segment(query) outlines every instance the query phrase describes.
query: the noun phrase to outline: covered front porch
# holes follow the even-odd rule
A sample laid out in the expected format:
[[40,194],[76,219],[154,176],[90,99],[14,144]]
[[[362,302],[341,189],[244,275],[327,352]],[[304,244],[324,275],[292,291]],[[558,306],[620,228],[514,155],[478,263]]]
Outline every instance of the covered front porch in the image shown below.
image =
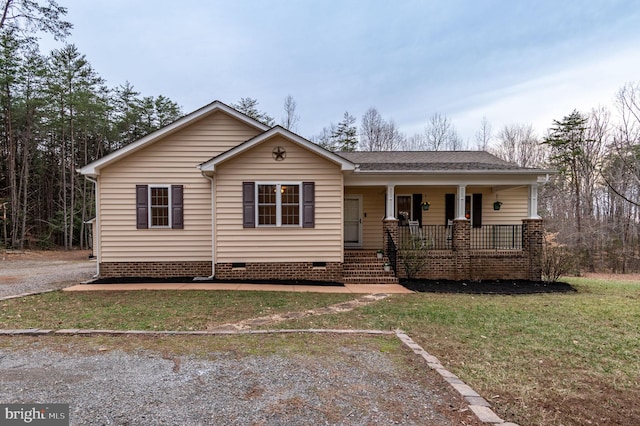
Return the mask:
[[430,279],[540,279],[540,261],[542,242],[542,221],[537,214],[537,182],[506,185],[502,182],[483,182],[465,185],[397,184],[375,185],[354,185],[345,187],[344,212],[344,241],[346,249],[384,250],[398,277],[405,277],[403,253],[407,250],[415,250],[428,259],[416,277]]

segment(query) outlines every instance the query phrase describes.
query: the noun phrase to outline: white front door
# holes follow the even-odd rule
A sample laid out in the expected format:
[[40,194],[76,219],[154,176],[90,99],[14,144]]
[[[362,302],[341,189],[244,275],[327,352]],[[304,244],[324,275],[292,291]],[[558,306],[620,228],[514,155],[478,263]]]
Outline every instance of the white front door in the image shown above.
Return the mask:
[[362,220],[361,216],[362,196],[348,196],[344,198],[344,247],[362,247]]

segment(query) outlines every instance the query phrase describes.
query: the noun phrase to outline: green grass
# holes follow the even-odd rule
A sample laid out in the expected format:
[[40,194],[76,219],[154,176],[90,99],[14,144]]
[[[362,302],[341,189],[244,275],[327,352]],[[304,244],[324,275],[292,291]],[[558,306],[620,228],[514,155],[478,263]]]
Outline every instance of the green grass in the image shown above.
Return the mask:
[[[574,293],[513,296],[430,294],[396,295],[349,312],[303,318],[270,325],[265,328],[346,328],[391,330],[402,329],[453,372],[488,399],[501,417],[522,425],[635,424],[640,417],[640,323],[640,282],[571,278],[567,279],[578,291]],[[65,293],[59,292],[0,302],[0,328],[99,328],[161,330],[197,330],[216,325],[282,312],[301,311],[354,299],[354,295],[252,292],[158,292]],[[243,352],[269,350],[272,341],[279,350],[328,351],[322,338],[311,340],[298,334],[284,338],[249,336],[239,338]],[[179,341],[168,337],[165,342]]]
[[206,291],[180,291],[66,292],[58,291],[17,299],[13,299],[0,302],[0,329],[24,328],[60,329],[67,328],[134,330],[202,330],[208,327],[282,312],[299,311],[346,301],[355,298],[349,294],[329,294],[320,298],[310,293]]

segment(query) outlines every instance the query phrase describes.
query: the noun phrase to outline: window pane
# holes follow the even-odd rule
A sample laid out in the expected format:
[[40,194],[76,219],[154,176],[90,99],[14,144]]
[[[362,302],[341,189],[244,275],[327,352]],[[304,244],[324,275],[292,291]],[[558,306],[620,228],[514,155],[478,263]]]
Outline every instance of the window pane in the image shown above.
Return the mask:
[[167,207],[152,207],[151,210],[152,220],[151,226],[164,227],[169,225],[169,218],[168,214],[169,210]]
[[258,210],[258,225],[276,225],[276,205],[259,205]]
[[276,185],[258,185],[258,204],[271,204],[275,205],[276,201]]
[[276,190],[277,188],[275,184],[269,184],[267,185],[258,185],[258,225],[276,225]]
[[282,225],[300,225],[300,187],[297,185],[282,185],[281,191],[282,216],[281,221]]
[[169,188],[165,187],[150,187],[151,209],[151,227],[169,227]]
[[287,205],[287,206],[282,205],[282,225],[299,225],[300,221],[299,216],[299,208],[296,204],[296,206]]

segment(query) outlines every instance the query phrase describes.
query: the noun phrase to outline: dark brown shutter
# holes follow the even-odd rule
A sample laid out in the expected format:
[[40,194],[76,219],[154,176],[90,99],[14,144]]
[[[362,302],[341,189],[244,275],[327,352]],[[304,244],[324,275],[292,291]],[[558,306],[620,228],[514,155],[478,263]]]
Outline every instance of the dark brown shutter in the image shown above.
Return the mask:
[[136,185],[136,225],[137,229],[148,229],[148,185]]
[[171,185],[171,207],[172,229],[184,229],[184,219],[183,196],[183,185]]
[[472,218],[472,228],[478,228],[482,226],[482,193],[476,193],[472,195],[472,207],[473,211]]
[[243,228],[255,228],[255,182],[243,182]]
[[315,218],[314,220],[315,212],[315,182],[303,182],[303,228],[314,228],[315,224]]
[[448,225],[450,220],[451,222],[455,217],[456,194],[445,194],[445,225]]
[[413,220],[417,220],[419,223],[421,227],[422,225],[422,194],[413,194],[412,199],[412,212]]

